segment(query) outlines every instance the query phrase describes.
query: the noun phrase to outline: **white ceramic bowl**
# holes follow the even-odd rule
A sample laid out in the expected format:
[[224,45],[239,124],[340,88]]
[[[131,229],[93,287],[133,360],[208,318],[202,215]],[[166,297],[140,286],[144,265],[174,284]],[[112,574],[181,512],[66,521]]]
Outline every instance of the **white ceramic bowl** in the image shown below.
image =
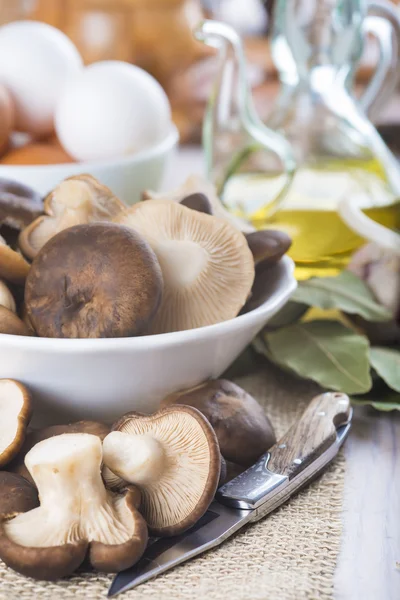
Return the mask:
[[179,135],[175,126],[171,125],[171,130],[167,137],[160,143],[142,152],[116,159],[98,161],[44,165],[21,166],[17,165],[0,165],[0,177],[12,179],[30,186],[42,195],[46,194],[56,186],[59,182],[68,177],[84,173],[89,173],[111,189],[119,198],[127,204],[131,204],[138,201],[143,190],[148,189],[158,189],[168,162],[178,142]]
[[90,419],[110,422],[126,412],[133,410],[148,413],[156,410],[161,400],[169,393],[195,385],[205,380],[220,376],[251,341],[267,322],[286,302],[296,287],[291,259],[285,257],[274,267],[271,279],[271,294],[267,301],[254,310],[228,321],[198,329],[143,337],[110,339],[54,339],[0,335],[0,378],[14,378],[24,383],[33,391],[35,424],[47,424],[82,419]]

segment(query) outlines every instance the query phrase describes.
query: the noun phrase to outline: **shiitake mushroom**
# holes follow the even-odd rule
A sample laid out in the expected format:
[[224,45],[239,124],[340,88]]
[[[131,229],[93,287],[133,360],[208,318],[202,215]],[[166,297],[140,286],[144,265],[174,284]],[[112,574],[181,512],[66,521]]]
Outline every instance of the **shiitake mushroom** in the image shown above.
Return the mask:
[[47,242],[33,262],[25,287],[25,303],[28,317],[38,335],[42,337],[75,338],[92,338],[133,336],[141,334],[148,328],[161,302],[163,283],[161,271],[157,258],[150,246],[139,234],[127,227],[109,223],[78,225],[62,231]]

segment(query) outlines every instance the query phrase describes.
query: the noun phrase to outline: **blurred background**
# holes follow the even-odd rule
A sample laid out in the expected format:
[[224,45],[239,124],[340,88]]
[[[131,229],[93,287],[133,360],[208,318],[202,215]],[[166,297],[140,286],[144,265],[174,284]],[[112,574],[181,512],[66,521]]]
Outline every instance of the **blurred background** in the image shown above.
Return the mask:
[[[0,24],[20,19],[40,20],[55,26],[65,32],[73,41],[87,64],[100,60],[115,59],[132,62],[145,69],[157,78],[167,92],[172,105],[174,120],[180,130],[181,144],[199,142],[201,135],[201,124],[206,101],[210,93],[212,80],[216,72],[218,59],[212,49],[194,40],[191,29],[204,17],[210,17],[232,24],[244,38],[249,68],[249,76],[257,109],[261,117],[266,119],[278,89],[277,75],[270,57],[268,35],[274,0],[0,0]],[[361,89],[369,78],[377,57],[377,49],[372,38],[366,46],[357,76],[357,86]],[[377,120],[381,123],[400,120],[400,97],[396,94]],[[400,12],[400,0],[396,0],[397,8]]]

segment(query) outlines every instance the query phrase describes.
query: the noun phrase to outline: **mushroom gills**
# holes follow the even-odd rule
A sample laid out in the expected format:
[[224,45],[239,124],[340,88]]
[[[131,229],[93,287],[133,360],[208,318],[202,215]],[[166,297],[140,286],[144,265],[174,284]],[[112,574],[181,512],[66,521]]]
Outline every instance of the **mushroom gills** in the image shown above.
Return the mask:
[[[220,456],[217,441],[211,427],[198,411],[189,407],[167,408],[149,417],[131,413],[122,418],[103,442],[104,463],[107,468],[103,473],[107,483],[116,488],[124,481],[139,486],[142,495],[141,511],[150,529],[158,535],[175,535],[193,525],[204,513],[214,496],[220,475]],[[121,479],[110,477],[108,469]]]
[[70,543],[75,544],[83,540],[111,545],[122,544],[130,540],[135,532],[135,523],[132,513],[126,505],[125,498],[105,490],[100,473],[102,458],[101,440],[97,437],[89,434],[64,434],[40,442],[26,455],[26,465],[39,491],[40,507],[19,515],[4,525],[6,534],[14,542],[25,547],[40,548],[60,546]]

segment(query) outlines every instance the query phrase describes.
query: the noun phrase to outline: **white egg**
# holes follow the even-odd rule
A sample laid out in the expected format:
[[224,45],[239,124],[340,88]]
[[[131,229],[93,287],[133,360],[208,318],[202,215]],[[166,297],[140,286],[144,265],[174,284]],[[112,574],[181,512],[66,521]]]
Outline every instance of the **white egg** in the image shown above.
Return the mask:
[[54,128],[54,113],[56,104],[65,84],[69,78],[75,76],[82,68],[82,60],[76,48],[66,35],[59,30],[49,25],[33,21],[18,21],[3,25],[0,29],[0,81],[9,91],[15,103],[17,129],[37,136],[43,136],[51,133]]
[[131,154],[145,149],[163,140],[167,135],[171,126],[171,113],[168,98],[159,83],[150,75],[138,67],[119,61],[106,61],[93,64],[87,67],[72,81],[67,85],[56,109],[55,124],[58,137],[67,152],[76,159],[81,161],[111,158]]

